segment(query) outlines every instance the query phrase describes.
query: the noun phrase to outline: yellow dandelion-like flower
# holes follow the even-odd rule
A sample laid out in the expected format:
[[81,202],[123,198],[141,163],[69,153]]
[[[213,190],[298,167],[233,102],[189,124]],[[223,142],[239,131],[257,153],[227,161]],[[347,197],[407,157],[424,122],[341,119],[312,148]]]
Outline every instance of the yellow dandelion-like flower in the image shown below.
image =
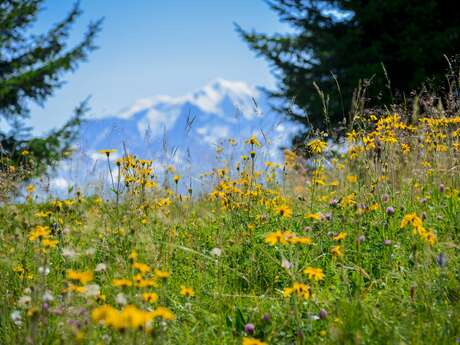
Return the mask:
[[35,192],[36,188],[35,185],[31,184],[29,184],[26,188],[26,190],[28,194],[33,194],[31,193]]
[[96,151],[102,154],[105,154],[107,157],[111,155],[109,154],[115,153],[118,151],[115,149],[102,149],[104,150],[100,150]]
[[253,135],[245,141],[245,143],[253,146],[260,147],[261,147],[261,143],[260,143],[255,135]]
[[159,285],[155,279],[140,279],[136,281],[136,287],[139,288],[156,287],[160,286]]
[[283,293],[284,297],[289,297],[293,294],[294,294],[305,299],[309,299],[311,296],[310,288],[308,285],[301,283],[295,282],[292,287],[284,288]]
[[358,135],[356,131],[354,130],[349,131],[346,135],[346,138],[348,142],[353,143],[357,141]]
[[138,255],[137,251],[133,250],[128,257],[128,259],[134,262],[137,259]]
[[93,273],[89,271],[80,272],[72,270],[68,270],[67,273],[67,277],[69,280],[78,281],[82,284],[84,285],[93,280]]
[[340,233],[333,237],[333,239],[337,241],[341,241],[345,239],[347,237],[347,233],[345,232],[340,232]]
[[427,232],[425,236],[424,237],[425,240],[431,245],[432,245],[436,244],[437,240],[436,235],[432,232]]
[[132,266],[133,268],[137,270],[141,273],[144,274],[150,271],[151,270],[148,264],[138,262],[134,262]]
[[46,238],[41,241],[41,245],[46,249],[55,248],[58,243],[58,240],[54,240]]
[[288,243],[298,245],[296,244],[303,245],[309,245],[313,243],[313,240],[309,237],[301,237],[293,236],[295,237],[291,237],[287,238]]
[[155,276],[160,279],[166,279],[170,277],[170,273],[166,271],[162,271],[157,269],[155,271]]
[[305,217],[307,219],[317,220],[321,220],[321,218],[322,214],[320,213],[309,213],[311,214],[306,214]]
[[290,208],[286,205],[280,205],[275,209],[276,213],[280,215],[282,217],[286,218],[290,218],[292,215],[292,209]]
[[416,213],[408,213],[410,214],[406,214],[401,221],[400,226],[400,228],[404,228],[409,225],[411,225],[416,228],[420,226],[422,226],[422,222],[421,218],[416,215]]
[[242,341],[242,345],[267,345],[267,343],[255,338],[245,337],[243,337]]
[[265,238],[265,242],[271,245],[274,245],[278,243],[281,244],[288,244],[290,239],[291,239],[297,236],[293,233],[288,231],[283,232],[282,231],[278,231],[271,233],[267,234]]
[[131,280],[127,279],[115,279],[113,280],[112,281],[112,286],[117,287],[129,287],[133,285],[133,282]]
[[151,314],[153,318],[158,318],[156,317],[162,318],[165,320],[173,320],[175,319],[175,315],[167,308],[163,307],[158,307],[158,308],[151,312]]
[[29,235],[28,239],[31,241],[33,241],[37,239],[41,239],[48,238],[50,235],[50,231],[48,227],[44,226],[36,226],[32,232]]
[[154,292],[145,292],[147,293],[143,293],[143,301],[150,303],[154,303],[158,301],[158,295]]
[[338,257],[343,256],[343,248],[339,245],[335,246],[331,248],[331,253],[334,257]]
[[309,267],[304,269],[303,273],[307,275],[309,279],[316,280],[314,281],[319,281],[323,280],[325,275],[322,269],[320,268]]
[[183,296],[188,297],[194,297],[195,295],[195,293],[193,289],[189,287],[181,286],[180,294]]
[[348,175],[346,178],[349,183],[356,183],[358,179],[359,178],[355,175]]
[[314,139],[307,144],[307,146],[310,152],[316,154],[321,154],[327,147],[327,143],[319,139]]

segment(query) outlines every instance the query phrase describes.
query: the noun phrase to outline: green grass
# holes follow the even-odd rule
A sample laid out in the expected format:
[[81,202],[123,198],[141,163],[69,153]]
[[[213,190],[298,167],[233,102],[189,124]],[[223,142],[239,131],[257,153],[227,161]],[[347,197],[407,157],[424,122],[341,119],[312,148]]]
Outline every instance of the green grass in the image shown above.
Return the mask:
[[[0,286],[0,344],[241,344],[243,337],[251,337],[270,344],[454,344],[460,336],[460,213],[458,152],[414,151],[406,156],[390,145],[379,160],[366,153],[353,161],[345,157],[331,167],[324,170],[324,158],[316,157],[316,169],[304,170],[297,168],[309,166],[300,160],[274,181],[262,182],[273,170],[266,169],[259,178],[251,170],[251,158],[240,172],[242,180],[233,187],[229,172],[223,177],[213,176],[218,191],[227,191],[218,199],[206,197],[192,200],[158,189],[146,191],[134,186],[121,194],[119,206],[96,196],[86,197],[75,195],[67,205],[57,205],[56,201],[36,202],[32,196],[26,202],[7,204],[0,208],[0,272],[2,279]],[[97,323],[91,318],[92,311],[103,303],[119,308],[120,292],[128,303],[146,311],[162,304],[175,314],[176,320],[153,322],[153,332],[129,329],[121,332]],[[136,273],[129,257],[134,250],[138,253],[137,261],[172,274],[155,288],[113,287],[112,280],[119,278],[131,279]],[[98,284],[102,297],[62,292],[69,284],[67,270],[94,272],[94,279],[87,284]],[[279,230],[312,238],[312,245],[279,244],[272,246],[265,242],[266,235]],[[434,244],[413,233],[412,226],[401,228],[401,221],[405,215],[414,212],[423,219],[423,226],[437,236]],[[51,228],[50,238],[58,240],[56,247],[44,251],[38,240],[31,241],[28,237],[38,224]],[[310,285],[311,298],[283,297],[283,290],[297,281]],[[312,281],[301,271],[308,266],[321,268],[326,273],[323,281]],[[144,291],[156,291],[160,298],[153,306],[141,300]],[[292,217],[281,217],[276,208],[284,204],[292,210]],[[192,287],[196,296],[189,298],[180,295],[181,286]],[[334,257],[329,250],[338,243],[344,249],[344,256]],[[321,220],[307,219],[304,215],[318,212],[323,215]],[[45,307],[42,297],[46,290],[54,297]],[[343,230],[347,237],[339,243],[332,237]],[[246,334],[245,327],[249,323],[255,324],[254,334]],[[11,315],[16,310],[22,324],[14,324]],[[21,306],[23,296],[31,296],[31,304]],[[48,267],[50,272],[46,276],[40,273],[39,267]],[[327,312],[327,318],[317,319],[321,308]],[[106,271],[95,272],[97,265],[106,264]],[[353,193],[354,201],[348,205],[344,200]],[[311,183],[315,178],[323,180],[325,185]],[[221,250],[220,256],[212,254],[215,247]],[[347,180],[348,175],[357,176],[357,181]],[[171,205],[159,205],[167,197]],[[394,208],[394,214],[388,214],[387,207]],[[336,205],[330,201],[335,198],[340,202]]]

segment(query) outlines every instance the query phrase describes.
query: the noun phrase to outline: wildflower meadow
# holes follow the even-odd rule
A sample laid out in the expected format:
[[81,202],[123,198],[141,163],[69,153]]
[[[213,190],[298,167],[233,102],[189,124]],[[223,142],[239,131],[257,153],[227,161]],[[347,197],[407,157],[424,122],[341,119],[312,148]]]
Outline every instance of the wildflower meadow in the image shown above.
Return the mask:
[[343,143],[336,146],[324,132],[312,138],[304,145],[305,156],[285,149],[283,162],[264,162],[258,152],[271,140],[260,135],[229,141],[220,154],[230,154],[236,145],[245,151],[245,155],[216,167],[204,176],[210,190],[194,191],[190,178],[171,167],[161,176],[157,174],[152,161],[121,152],[118,160],[109,159],[116,152],[111,147],[99,152],[101,159],[107,161],[109,193],[87,195],[76,189],[69,191],[69,198],[38,197],[38,182],[27,186],[24,201],[3,203],[0,209],[0,299],[0,344],[234,344],[253,345],[276,344],[454,344],[460,342],[460,158],[460,116],[404,116],[397,113],[370,114],[356,117]]

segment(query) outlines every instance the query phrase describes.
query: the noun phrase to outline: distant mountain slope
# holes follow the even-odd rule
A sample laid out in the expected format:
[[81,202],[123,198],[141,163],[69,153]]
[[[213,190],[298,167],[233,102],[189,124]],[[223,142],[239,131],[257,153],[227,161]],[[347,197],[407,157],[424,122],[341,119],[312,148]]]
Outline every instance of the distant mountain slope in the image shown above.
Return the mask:
[[[79,168],[71,168],[75,162],[68,162],[61,170],[61,174],[77,170],[81,173],[82,167],[89,166],[93,178],[97,171],[97,160],[103,161],[103,157],[96,153],[97,150],[116,148],[122,155],[125,147],[129,153],[156,161],[158,168],[161,163],[174,165],[180,170],[190,166],[194,175],[216,166],[216,148],[219,146],[228,147],[228,139],[233,138],[240,142],[253,134],[257,135],[261,141],[265,142],[260,159],[279,161],[281,156],[280,147],[289,144],[290,138],[296,130],[296,126],[270,110],[264,94],[259,88],[251,87],[243,82],[218,79],[183,97],[158,96],[148,99],[141,99],[128,109],[116,115],[97,119],[90,119],[83,123],[81,129],[81,137],[78,144],[79,152],[73,159],[78,161]],[[233,149],[234,158],[243,152],[237,149]],[[69,177],[60,176],[61,180],[68,180]]]

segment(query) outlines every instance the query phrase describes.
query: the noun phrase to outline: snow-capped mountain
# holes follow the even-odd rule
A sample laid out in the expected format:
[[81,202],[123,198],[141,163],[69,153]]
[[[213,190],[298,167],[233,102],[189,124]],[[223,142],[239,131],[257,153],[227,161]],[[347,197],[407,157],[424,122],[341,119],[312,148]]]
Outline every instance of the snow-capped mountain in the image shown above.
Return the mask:
[[[281,156],[280,147],[288,145],[293,133],[297,130],[297,126],[272,111],[268,106],[266,97],[260,88],[250,86],[243,82],[217,79],[200,89],[181,97],[159,96],[139,100],[130,107],[113,116],[87,120],[82,124],[78,146],[78,152],[62,171],[81,173],[83,167],[90,166],[89,176],[94,176],[98,164],[104,166],[104,157],[95,151],[102,149],[117,149],[121,156],[125,149],[130,153],[146,159],[152,159],[158,164],[174,164],[179,171],[192,166],[192,173],[199,173],[216,166],[216,148],[224,147],[224,158],[226,152],[230,154],[228,139],[232,138],[241,143],[254,133],[263,144],[260,160],[279,161]],[[240,144],[238,149],[230,149],[236,157],[244,151],[244,145]],[[60,176],[68,181],[70,178]]]

